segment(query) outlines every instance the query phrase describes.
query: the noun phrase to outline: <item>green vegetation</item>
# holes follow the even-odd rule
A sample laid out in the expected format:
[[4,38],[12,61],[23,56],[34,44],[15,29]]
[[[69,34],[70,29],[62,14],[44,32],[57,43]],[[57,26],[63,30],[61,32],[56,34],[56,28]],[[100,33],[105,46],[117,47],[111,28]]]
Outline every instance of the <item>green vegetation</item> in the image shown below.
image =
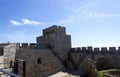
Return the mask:
[[98,77],[107,77],[105,76],[104,75],[103,71],[98,71],[97,74]]

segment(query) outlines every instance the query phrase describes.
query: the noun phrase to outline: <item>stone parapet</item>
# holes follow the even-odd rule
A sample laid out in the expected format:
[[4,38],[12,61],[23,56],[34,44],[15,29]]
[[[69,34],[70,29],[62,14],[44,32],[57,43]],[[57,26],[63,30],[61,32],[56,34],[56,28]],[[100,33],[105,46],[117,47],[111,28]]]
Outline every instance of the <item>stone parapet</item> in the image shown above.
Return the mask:
[[89,47],[83,47],[71,48],[71,52],[77,52],[78,51],[82,53],[82,52],[85,53],[92,53],[90,54],[94,53],[97,54],[98,53],[105,54],[109,53],[110,54],[119,53],[120,52],[120,48],[119,46],[116,50],[116,47],[108,47],[110,48],[106,47],[100,47],[102,48],[97,47],[93,48],[92,46],[87,46]]

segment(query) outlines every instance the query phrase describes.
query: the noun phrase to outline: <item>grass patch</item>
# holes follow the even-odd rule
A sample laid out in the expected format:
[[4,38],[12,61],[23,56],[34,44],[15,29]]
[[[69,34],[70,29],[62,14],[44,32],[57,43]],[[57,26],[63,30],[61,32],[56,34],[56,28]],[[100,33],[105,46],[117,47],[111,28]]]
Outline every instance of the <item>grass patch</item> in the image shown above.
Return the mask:
[[105,74],[101,71],[98,71],[97,74],[98,77],[107,77],[103,75]]

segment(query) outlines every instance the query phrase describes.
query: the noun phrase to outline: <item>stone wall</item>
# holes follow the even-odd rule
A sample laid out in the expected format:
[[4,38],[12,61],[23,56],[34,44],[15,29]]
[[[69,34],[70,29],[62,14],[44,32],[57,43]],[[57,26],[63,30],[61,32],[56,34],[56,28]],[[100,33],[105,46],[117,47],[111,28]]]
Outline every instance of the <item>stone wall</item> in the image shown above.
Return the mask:
[[[108,66],[110,67],[108,68],[120,69],[120,60],[119,62],[120,58],[120,55],[119,57],[120,53],[120,49],[119,48],[117,49],[114,47],[109,47],[109,49],[108,49],[105,47],[99,48],[85,47],[80,47],[78,48],[72,48],[68,56],[70,56],[68,58],[67,65],[68,63],[68,68],[78,69],[82,69],[81,68],[80,66],[83,61],[87,58],[88,59],[92,59],[96,61],[97,62],[99,62],[101,58],[107,61],[105,61],[106,63],[105,67]],[[97,65],[99,63],[96,63],[96,67]]]
[[1,64],[5,61],[2,60],[4,60],[4,56],[0,56],[0,61],[1,65],[0,63],[0,68],[4,68],[4,64]]
[[[120,58],[119,53],[120,55],[119,47],[117,50],[115,47],[111,47],[108,49],[104,47],[100,48],[102,49],[98,48],[86,47],[72,48],[71,50],[67,49],[40,49],[36,48],[36,44],[31,43],[31,44],[26,43],[22,43],[21,47],[20,44],[10,44],[5,46],[4,49],[4,63],[11,63],[10,62],[10,61],[14,62],[16,58],[17,59],[21,59],[26,61],[26,73],[27,77],[41,77],[49,75],[61,70],[65,68],[65,67],[74,69],[78,70],[82,70],[87,67],[82,66],[85,65],[86,61],[89,59],[95,60],[96,61],[96,65],[98,68],[101,64],[100,65],[100,61],[102,58],[105,62],[105,64],[101,66],[105,67],[108,67],[116,69],[120,69]],[[22,75],[22,69],[23,71],[22,64],[22,63],[19,63],[19,74]],[[8,64],[9,65],[4,65],[5,69],[6,68],[11,66]]]
[[4,55],[3,53],[4,59],[4,63],[6,63],[4,66],[4,68],[6,68],[10,67],[10,62],[14,62],[16,53],[16,50],[18,50],[18,44],[14,43],[7,45],[4,47]]
[[[35,49],[25,48],[27,49],[23,48],[20,48],[19,52],[18,50],[16,54],[16,59],[22,59],[26,61],[26,74],[27,76],[25,77],[41,77],[46,76],[50,74],[52,74],[60,70],[64,69],[64,67],[57,57],[52,54],[50,50],[46,49]],[[19,74],[23,75],[22,74],[21,72],[22,72],[21,64],[19,64]]]
[[4,47],[7,45],[9,45],[9,43],[1,43],[0,46],[0,56],[3,56],[4,51]]

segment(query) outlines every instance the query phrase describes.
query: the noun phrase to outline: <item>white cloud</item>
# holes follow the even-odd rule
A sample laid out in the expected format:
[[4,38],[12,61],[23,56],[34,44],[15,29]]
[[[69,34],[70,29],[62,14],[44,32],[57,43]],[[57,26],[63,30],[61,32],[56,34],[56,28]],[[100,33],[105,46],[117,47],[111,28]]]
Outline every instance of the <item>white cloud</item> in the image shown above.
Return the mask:
[[32,22],[28,19],[22,19],[22,22],[25,24],[32,24]]
[[98,13],[90,12],[86,14],[86,17],[89,18],[96,18],[107,17],[108,15],[104,13]]
[[120,14],[109,14],[101,12],[96,13],[94,12],[90,12],[86,14],[86,17],[89,18],[99,18],[112,17],[119,17],[120,15]]
[[[120,14],[117,10],[113,11],[112,12],[110,8],[112,8],[113,8],[113,6],[111,7],[111,4],[110,7],[108,7],[109,3],[108,5],[108,1],[100,0],[86,0],[84,1],[76,0],[72,2],[69,3],[71,4],[68,4],[68,2],[60,0],[59,1],[61,2],[62,1],[61,5],[62,5],[64,9],[66,9],[65,13],[66,11],[68,14],[67,18],[68,16],[68,18],[58,21],[59,24],[67,24],[65,25],[70,24],[76,23],[78,24],[83,22],[81,21],[85,21],[93,19],[93,20],[100,19],[98,18],[103,19],[115,17],[119,17],[120,15]],[[69,0],[71,1],[72,1],[73,0]],[[69,9],[71,10],[68,10]]]
[[26,19],[22,19],[23,24],[27,24],[34,25],[38,25],[45,24],[37,21]]
[[14,20],[10,20],[10,23],[14,25],[14,26],[18,26],[23,24],[19,22]]
[[75,19],[72,17],[69,18],[64,20],[59,21],[60,24],[68,23],[73,21]]
[[21,23],[20,21],[12,20],[10,20],[10,23],[15,26],[26,25],[42,25],[46,24],[38,21],[37,21],[26,19],[21,19]]

